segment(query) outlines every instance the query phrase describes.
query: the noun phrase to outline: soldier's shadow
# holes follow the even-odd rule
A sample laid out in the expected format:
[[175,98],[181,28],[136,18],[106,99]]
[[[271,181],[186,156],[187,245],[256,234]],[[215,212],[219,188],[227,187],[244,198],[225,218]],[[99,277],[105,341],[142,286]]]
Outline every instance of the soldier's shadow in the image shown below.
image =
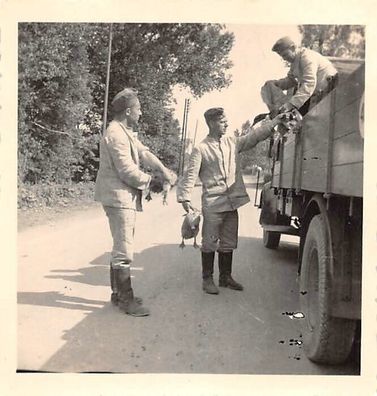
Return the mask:
[[[91,260],[88,266],[80,269],[74,273],[56,269],[48,277],[63,279],[67,284],[67,294],[55,291],[39,293],[19,293],[18,303],[85,311],[85,317],[73,327],[64,329],[64,345],[59,349],[40,367],[27,368],[49,372],[106,372],[141,373],[246,373],[235,366],[225,368],[218,365],[212,355],[207,355],[202,343],[208,330],[215,326],[212,331],[215,336],[214,342],[225,345],[228,332],[220,331],[216,322],[212,323],[208,311],[218,317],[236,323],[241,320],[247,324],[245,315],[251,308],[258,315],[263,314],[264,325],[247,315],[256,327],[261,326],[262,337],[266,337],[267,346],[272,336],[263,329],[268,328],[273,332],[272,316],[281,318],[282,326],[288,326],[290,331],[294,331],[294,325],[281,316],[282,301],[272,299],[268,302],[265,297],[271,292],[283,296],[289,302],[288,289],[294,289],[297,251],[297,245],[283,242],[278,250],[264,249],[261,239],[241,237],[239,241],[239,250],[235,255],[235,275],[245,285],[245,291],[239,294],[225,289],[215,299],[201,291],[200,251],[192,247],[190,241],[184,249],[179,249],[178,244],[156,245],[146,249],[136,255],[132,272],[132,281],[136,294],[143,296],[144,304],[151,309],[151,316],[144,318],[134,318],[124,314],[109,302],[110,288],[105,298],[94,299],[85,297],[85,289],[77,289],[77,282],[93,286],[109,286],[108,260],[110,255],[106,253]],[[269,374],[263,369],[259,368],[254,374]],[[284,363],[282,356],[281,373],[287,373]],[[282,273],[289,279],[282,284]],[[260,295],[255,299],[255,288]],[[267,284],[272,290],[263,290]],[[39,326],[51,326],[49,322]]]
[[[179,248],[179,244],[155,245],[136,254],[131,270],[133,286],[142,291],[146,291],[152,299],[172,288],[176,287],[178,282],[182,282],[182,277],[196,284],[200,278],[201,267],[200,262],[200,250],[193,247],[192,240],[186,241],[185,248]],[[106,252],[89,262],[89,266],[78,268],[74,270],[60,269],[54,269],[44,277],[51,279],[59,279],[65,281],[62,292],[54,290],[41,292],[19,292],[17,296],[17,302],[21,304],[36,305],[65,308],[75,310],[96,311],[107,304],[108,300],[92,299],[87,299],[83,297],[75,296],[75,282],[87,285],[109,287],[109,296],[110,294],[109,265],[110,253]],[[290,267],[297,265],[297,245],[282,242],[280,248],[276,250],[264,249],[260,239],[240,237],[239,242],[239,251],[243,251],[245,259],[240,259],[239,253],[234,254],[237,267],[254,267],[260,261],[257,257],[264,257],[266,261],[276,261]]]
[[75,282],[87,284],[95,286],[105,286],[109,285],[109,269],[110,253],[106,252],[101,255],[95,258],[89,262],[90,266],[86,267],[78,268],[74,270],[62,269],[56,269],[51,271],[52,275],[46,275],[45,278],[56,279],[60,279],[65,280],[71,282]]
[[[109,282],[109,253],[107,252],[91,260],[88,266],[73,270],[55,269],[45,277],[64,280],[67,293],[55,291],[19,293],[17,303],[85,311],[85,318],[72,328],[66,329],[63,337],[65,343],[43,366],[34,368],[43,371],[70,372],[87,372],[91,371],[110,372],[176,372],[174,359],[178,358],[188,348],[194,350],[197,346],[190,346],[190,341],[182,339],[181,334],[188,328],[192,327],[192,332],[198,331],[196,322],[203,319],[202,307],[205,303],[215,312],[232,308],[234,298],[246,300],[247,294],[222,292],[223,299],[213,299],[209,301],[201,290],[201,277],[200,250],[192,247],[192,241],[188,241],[184,249],[179,249],[179,244],[155,245],[136,254],[132,269],[132,281],[135,293],[142,296],[146,305],[151,309],[152,316],[142,319],[136,319],[123,314],[109,302],[110,291]],[[259,239],[251,238],[240,238],[239,249],[247,252],[247,256],[236,254],[238,276],[246,283],[250,277],[250,266],[258,267],[261,258],[266,252]],[[93,286],[105,286],[109,288],[106,297],[95,299],[85,297],[85,289],[77,288],[77,283]],[[278,251],[266,253],[278,256],[290,267],[297,247],[283,244],[282,248]],[[177,343],[177,349],[172,360],[172,350],[166,347],[173,339]],[[187,362],[186,369],[182,372],[195,372],[195,368]],[[147,332],[144,326],[152,326],[153,332]],[[156,355],[160,356],[160,361],[156,363]],[[140,355],[144,355],[142,364]],[[120,345],[123,351],[119,354]]]
[[[76,310],[93,311],[103,308],[104,302],[100,300],[87,299],[82,297],[72,296],[61,292],[53,291],[49,291],[45,292],[19,292],[17,295],[17,303],[22,304],[44,306],[64,308],[72,310]],[[71,289],[68,286],[67,291]]]
[[[149,277],[147,269],[172,262],[185,266],[194,264],[196,267],[200,267],[200,250],[193,247],[193,241],[185,241],[185,248],[179,248],[179,244],[175,245],[156,245],[139,253],[135,254],[134,261],[131,268],[132,278],[136,278],[140,275]],[[90,261],[90,266],[74,269],[76,270],[58,269],[52,270],[52,275],[46,275],[45,278],[56,279],[61,279],[70,282],[76,282],[96,286],[109,286],[109,272],[110,252],[106,252]],[[256,252],[260,252],[265,256],[266,260],[283,260],[286,265],[297,265],[297,244],[286,242],[281,242],[279,248],[275,250],[264,249],[259,239],[239,237],[239,250],[242,249],[249,256],[251,261]],[[153,271],[153,277],[155,281],[159,276],[158,271]],[[239,254],[236,250],[235,257]]]

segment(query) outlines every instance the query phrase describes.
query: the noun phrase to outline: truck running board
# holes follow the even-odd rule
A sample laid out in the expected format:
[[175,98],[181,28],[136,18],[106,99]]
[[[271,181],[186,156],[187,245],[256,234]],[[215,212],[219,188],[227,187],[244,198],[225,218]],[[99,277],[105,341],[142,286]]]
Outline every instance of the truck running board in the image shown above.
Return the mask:
[[299,236],[299,229],[296,228],[291,226],[277,225],[262,224],[263,229],[266,231],[275,232],[283,234],[286,234]]

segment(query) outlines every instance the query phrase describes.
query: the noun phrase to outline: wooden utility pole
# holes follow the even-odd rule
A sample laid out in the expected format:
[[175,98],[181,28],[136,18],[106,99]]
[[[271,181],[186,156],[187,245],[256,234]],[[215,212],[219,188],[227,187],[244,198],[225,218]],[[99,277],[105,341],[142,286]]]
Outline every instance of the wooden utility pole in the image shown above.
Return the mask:
[[195,131],[194,134],[193,147],[195,146],[196,140],[197,131],[198,125],[198,118],[196,121]]
[[186,105],[187,99],[185,99],[184,107],[182,124],[181,133],[180,151],[179,154],[179,160],[178,175],[180,175],[182,174],[181,170],[182,166],[182,153],[184,137],[184,129],[186,114]]
[[179,175],[183,175],[184,169],[185,157],[185,153],[187,134],[187,126],[189,107],[190,101],[189,99],[185,99],[184,115],[183,117],[182,130],[181,149],[180,158]]
[[190,101],[191,100],[187,99],[187,108],[186,112],[185,129],[185,134],[183,148],[183,153],[182,170],[182,175],[184,171],[185,161],[186,148],[188,136],[188,130],[187,126],[188,120],[188,115],[189,111]]
[[108,100],[109,88],[110,74],[111,60],[112,40],[112,23],[110,23],[109,30],[109,35],[108,54],[107,65],[106,82],[105,95],[104,102],[103,123],[102,133],[103,135],[106,130],[107,120]]

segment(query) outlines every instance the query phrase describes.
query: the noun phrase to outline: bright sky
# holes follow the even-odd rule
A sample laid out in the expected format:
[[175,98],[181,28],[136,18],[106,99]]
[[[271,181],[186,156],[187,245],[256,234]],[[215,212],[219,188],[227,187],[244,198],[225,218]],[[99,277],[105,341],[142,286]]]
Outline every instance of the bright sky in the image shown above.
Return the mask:
[[235,41],[229,57],[233,62],[233,67],[229,72],[232,76],[232,83],[228,88],[203,95],[200,99],[195,100],[188,91],[176,89],[175,96],[177,103],[175,110],[175,114],[181,125],[183,117],[183,112],[185,97],[191,100],[188,122],[188,136],[193,139],[195,132],[196,123],[198,120],[196,143],[203,139],[208,132],[203,115],[206,110],[211,107],[224,107],[228,120],[228,133],[232,133],[236,128],[241,129],[242,124],[249,119],[253,119],[257,115],[268,111],[260,96],[260,89],[266,80],[284,77],[288,70],[284,63],[278,55],[270,50],[274,44],[280,37],[289,36],[299,44],[301,40],[301,36],[296,25],[286,25],[282,26],[274,25],[244,25],[226,25],[227,29],[235,34]]

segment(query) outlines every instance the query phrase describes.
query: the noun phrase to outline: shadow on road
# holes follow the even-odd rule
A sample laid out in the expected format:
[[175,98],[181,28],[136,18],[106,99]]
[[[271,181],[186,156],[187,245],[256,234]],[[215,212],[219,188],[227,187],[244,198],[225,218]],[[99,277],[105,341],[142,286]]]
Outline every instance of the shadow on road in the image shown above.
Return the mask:
[[[265,250],[260,239],[242,237],[239,241],[239,248],[235,255],[234,275],[246,286],[242,293],[223,288],[218,296],[210,296],[203,293],[201,287],[200,251],[189,245],[183,250],[176,245],[157,245],[144,250],[135,256],[132,274],[136,294],[141,295],[152,313],[150,317],[136,318],[125,315],[107,301],[68,296],[57,292],[33,293],[19,293],[18,303],[83,310],[87,311],[85,318],[72,328],[64,330],[65,344],[37,370],[55,372],[176,373],[301,374],[355,374],[355,367],[349,365],[342,368],[321,368],[302,358],[300,363],[293,359],[294,353],[278,344],[284,335],[288,338],[298,337],[299,331],[294,329],[296,324],[282,316],[282,311],[296,308],[297,287],[295,282],[297,245],[283,241],[277,250]],[[96,286],[108,286],[108,252],[75,271],[54,270],[50,278]],[[214,276],[217,281],[217,268]]]
[[17,295],[17,300],[18,304],[24,304],[44,306],[55,307],[77,310],[87,310],[92,311],[97,310],[102,308],[104,304],[102,300],[92,300],[79,297],[75,297],[69,296],[59,292],[53,291],[47,292],[19,292]]
[[108,279],[109,265],[110,257],[110,253],[106,253],[96,258],[90,262],[91,266],[90,267],[78,268],[77,270],[57,269],[52,271],[53,275],[47,275],[46,278],[55,279],[60,279],[71,282],[76,282],[83,283],[95,286],[103,286],[109,284]]

